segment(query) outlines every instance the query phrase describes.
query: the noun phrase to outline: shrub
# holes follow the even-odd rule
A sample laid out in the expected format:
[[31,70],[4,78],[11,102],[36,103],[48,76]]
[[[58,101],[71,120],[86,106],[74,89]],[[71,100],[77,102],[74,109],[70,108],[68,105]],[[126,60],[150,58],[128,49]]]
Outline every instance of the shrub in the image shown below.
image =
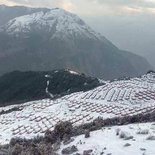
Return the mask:
[[120,138],[126,140],[133,139],[133,135],[132,137],[128,132],[121,131],[119,135]]
[[48,129],[45,133],[44,137],[46,142],[48,142],[49,144],[49,142],[53,144],[54,143],[56,142],[58,137],[55,136],[57,135],[53,134],[55,133],[49,130]]
[[27,140],[20,138],[15,137],[17,138],[12,138],[10,141],[10,145],[13,146],[15,146],[17,144],[21,144],[25,141]]
[[155,140],[155,136],[153,135],[151,135],[147,137],[147,140]]
[[90,131],[89,130],[85,130],[85,138],[89,138],[90,136]]
[[65,134],[66,135],[71,136],[73,129],[73,127],[71,123],[66,121],[67,122],[61,122],[55,126],[54,131],[55,136],[61,139],[62,140]]
[[118,136],[120,132],[120,129],[118,127],[116,130],[116,135]]
[[21,146],[22,145],[16,144],[13,149],[12,151],[12,155],[17,155],[21,154],[21,153],[23,149],[23,147]]
[[77,151],[78,151],[77,147],[73,145],[73,146],[65,148],[62,150],[62,154],[64,154],[68,155],[73,153]]
[[124,147],[128,147],[132,145],[130,143],[126,143],[124,146]]
[[137,133],[138,134],[143,134],[144,135],[149,134],[149,130],[147,129],[142,129],[144,130],[140,129]]

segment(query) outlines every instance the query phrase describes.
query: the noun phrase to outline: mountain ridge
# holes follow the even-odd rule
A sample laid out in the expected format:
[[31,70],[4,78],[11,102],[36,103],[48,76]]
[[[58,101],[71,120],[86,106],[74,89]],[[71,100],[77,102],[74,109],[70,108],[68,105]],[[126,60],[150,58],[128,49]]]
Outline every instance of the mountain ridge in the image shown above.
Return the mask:
[[[52,8],[54,9],[43,11],[42,11],[30,14],[31,15],[26,15],[15,18],[9,21],[4,27],[4,31],[5,31],[10,34],[22,33],[26,33],[26,32],[31,30],[31,25],[36,24],[38,24],[38,28],[39,30],[41,26],[45,27],[49,33],[54,26],[56,30],[55,33],[61,33],[61,37],[65,36],[63,34],[63,33],[68,37],[72,35],[72,34],[77,35],[75,34],[81,33],[83,33],[79,35],[86,35],[86,37],[90,37],[94,39],[98,40],[102,39],[103,41],[108,43],[109,41],[104,37],[100,34],[91,29],[88,25],[75,14],[69,12],[59,8]],[[60,40],[60,35],[59,38]]]
[[32,8],[24,6],[14,6],[0,5],[0,20],[1,18],[0,22],[0,26],[1,26],[5,24],[10,20],[17,17],[29,14],[36,12],[38,12],[42,10],[50,10],[47,8]]
[[97,86],[101,85],[98,79],[97,78],[89,77],[83,74],[71,71],[72,70],[61,69],[63,70],[45,71],[44,72],[38,71],[28,71],[26,72],[16,71],[9,73],[6,74],[0,77],[0,106],[6,106],[14,104],[18,104],[29,101],[42,99],[47,98],[51,98],[50,94],[52,94],[53,98],[56,98],[79,91],[86,91],[92,89]]
[[[127,53],[121,50],[114,45],[102,35],[97,33],[93,30],[82,20],[78,16],[63,10],[64,9],[53,9],[43,12],[39,12],[28,15],[18,17],[12,20],[6,24],[1,28],[0,36],[0,70],[1,74],[15,70],[49,70],[65,68],[69,68],[72,70],[76,70],[80,72],[83,72],[91,76],[108,79],[118,78],[124,76],[135,76],[143,74],[152,68],[147,62],[142,60],[142,58],[132,53]],[[136,57],[136,61],[132,61],[131,62],[132,57]],[[140,65],[136,62],[141,62]]]

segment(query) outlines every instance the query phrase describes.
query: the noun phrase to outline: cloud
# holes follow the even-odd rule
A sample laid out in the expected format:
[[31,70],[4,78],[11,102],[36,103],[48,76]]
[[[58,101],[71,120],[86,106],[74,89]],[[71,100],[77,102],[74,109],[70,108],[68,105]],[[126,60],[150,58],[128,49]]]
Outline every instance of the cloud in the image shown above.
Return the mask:
[[150,8],[155,8],[155,1],[153,0],[88,0],[91,1],[101,4],[102,5],[116,6],[115,7],[119,6],[123,6],[136,7],[142,7],[147,8],[145,7]]
[[89,16],[94,16],[98,15],[99,16],[111,14],[114,15],[123,15],[144,13],[148,13],[155,14],[155,0],[0,0],[0,4],[15,5],[24,5],[34,7],[46,7],[50,8],[57,7],[63,8],[69,11],[71,11],[80,15]]
[[46,7],[51,8],[58,7],[63,8],[67,10],[69,10],[72,6],[72,2],[71,4],[70,0],[0,0],[0,4],[7,4],[7,5],[9,4],[22,5],[34,7]]
[[12,1],[8,0],[0,0],[0,4],[4,4],[10,6],[18,5],[18,4]]
[[102,6],[104,10],[108,11],[110,13],[122,14],[126,13],[127,14],[131,14],[136,13],[134,14],[141,13],[155,13],[155,0],[89,0],[90,3],[90,1],[92,2]]

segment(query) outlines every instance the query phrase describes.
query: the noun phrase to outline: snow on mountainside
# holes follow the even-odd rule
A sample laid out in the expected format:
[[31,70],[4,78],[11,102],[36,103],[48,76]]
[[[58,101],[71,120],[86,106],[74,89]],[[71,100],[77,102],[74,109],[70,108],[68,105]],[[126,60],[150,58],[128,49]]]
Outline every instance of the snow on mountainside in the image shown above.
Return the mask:
[[10,20],[17,17],[30,14],[41,11],[47,11],[50,9],[44,8],[33,8],[21,6],[12,6],[0,5],[0,26],[4,25]]
[[108,82],[106,85],[100,86],[90,91],[73,93],[73,94],[65,96],[56,100],[47,99],[30,102],[24,104],[4,107],[0,107],[0,143],[8,143],[12,136],[31,138],[37,135],[42,135],[48,129],[53,130],[56,124],[61,121],[70,121],[75,126],[90,122],[98,117],[102,117],[103,119],[110,118],[130,116],[134,116],[138,114],[147,114],[155,111],[155,73],[151,73],[138,78],[134,78],[130,80],[125,80],[112,82]]
[[[81,155],[85,152],[90,152],[89,155],[154,155],[155,153],[154,147],[155,141],[153,140],[148,140],[148,137],[155,136],[155,123],[145,123],[143,124],[134,124],[122,126],[108,127],[102,128],[102,130],[95,131],[90,133],[90,137],[86,139],[85,137],[84,139],[84,135],[79,135],[81,136],[74,137],[74,141],[67,145],[62,144],[60,149],[58,152],[60,155],[62,151],[65,148],[72,146],[76,146],[78,151],[77,152]],[[117,136],[115,132],[119,130],[120,134],[124,133],[126,138],[121,138],[120,139],[120,135]],[[127,138],[128,137],[134,137],[132,138]],[[137,134],[140,133],[142,134]],[[74,152],[73,155],[75,154]]]
[[[89,38],[98,39],[103,39],[104,37],[94,31],[86,24],[76,15],[68,12],[62,9],[54,8],[56,9],[51,9],[51,11],[43,11],[31,14],[32,15],[27,15],[19,17],[18,17],[10,21],[9,21],[7,25],[5,25],[5,28],[8,33],[13,34],[30,31],[33,25],[36,24],[37,24],[38,28],[44,27],[44,26],[50,31],[54,29],[56,29],[53,31],[55,31],[51,38],[52,39],[56,37],[64,39],[68,38],[68,40],[70,36],[77,36],[79,35],[84,36]],[[105,41],[107,41],[106,38]]]
[[0,33],[0,75],[15,70],[27,71],[30,70],[34,71],[43,70],[43,71],[67,68],[81,72],[91,76],[96,77],[107,79],[120,78],[118,77],[127,76],[132,77],[144,74],[146,72],[152,68],[147,61],[143,58],[139,56],[129,52],[123,51],[118,48],[110,42],[110,41],[100,34],[91,29],[85,22],[76,15],[61,9],[55,8],[57,9],[46,10],[41,11],[31,14],[23,16],[18,17],[11,20],[1,28]]

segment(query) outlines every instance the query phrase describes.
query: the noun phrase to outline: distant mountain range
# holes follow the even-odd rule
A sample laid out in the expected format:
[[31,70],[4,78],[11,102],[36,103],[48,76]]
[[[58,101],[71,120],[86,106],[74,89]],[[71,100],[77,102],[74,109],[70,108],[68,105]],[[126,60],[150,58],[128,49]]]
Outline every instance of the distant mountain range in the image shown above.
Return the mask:
[[118,48],[103,36],[93,30],[81,19],[77,16],[62,9],[55,8],[57,9],[35,8],[34,9],[23,7],[14,7],[0,6],[0,17],[1,21],[0,36],[0,74],[16,70],[26,71],[30,70],[35,71],[45,71],[49,70],[66,68],[77,71],[85,73],[89,75],[106,79],[112,79],[124,76],[135,76],[140,75],[153,68],[149,64],[144,58],[134,54],[130,52],[123,51]]

